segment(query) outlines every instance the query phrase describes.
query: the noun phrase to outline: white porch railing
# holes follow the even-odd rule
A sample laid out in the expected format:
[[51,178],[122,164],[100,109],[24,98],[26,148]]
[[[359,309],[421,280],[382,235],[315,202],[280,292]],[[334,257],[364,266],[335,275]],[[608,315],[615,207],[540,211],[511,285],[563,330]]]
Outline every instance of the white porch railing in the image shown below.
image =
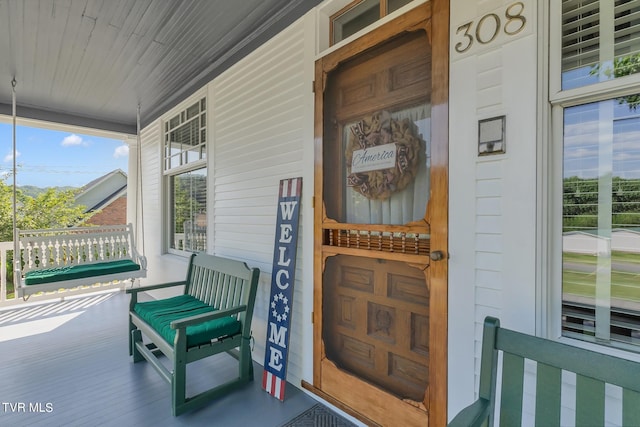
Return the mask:
[[174,249],[178,250],[193,251],[206,251],[206,239],[207,235],[205,230],[205,232],[183,233],[175,233],[174,238]]

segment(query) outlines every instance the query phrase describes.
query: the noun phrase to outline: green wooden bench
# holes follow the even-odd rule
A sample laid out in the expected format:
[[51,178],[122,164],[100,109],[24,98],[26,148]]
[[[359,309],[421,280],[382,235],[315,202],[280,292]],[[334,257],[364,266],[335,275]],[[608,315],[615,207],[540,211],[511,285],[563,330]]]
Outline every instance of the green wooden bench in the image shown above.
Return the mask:
[[[576,373],[575,400],[575,426],[605,426],[605,384],[619,386],[622,390],[622,413],[620,417],[623,426],[640,426],[640,364],[635,362],[501,328],[498,319],[486,317],[484,327],[478,400],[458,413],[450,423],[449,427],[470,426],[491,426],[495,424],[494,415],[496,403],[499,398],[499,426],[521,426],[523,404],[524,364],[525,358],[537,363],[535,383],[535,426],[561,426],[561,409],[562,371]],[[497,397],[498,353],[502,353],[501,392]]]
[[[258,268],[250,269],[242,262],[205,254],[195,254],[191,256],[186,280],[126,290],[131,296],[129,314],[130,350],[134,363],[146,359],[172,387],[172,411],[174,416],[202,405],[254,379],[250,346],[251,324],[259,274]],[[187,364],[225,351],[239,360],[238,376],[232,380],[190,397],[186,397],[186,372]],[[184,293],[171,298],[142,302],[137,301],[139,292],[185,285]],[[158,358],[162,352],[173,368],[169,370]]]

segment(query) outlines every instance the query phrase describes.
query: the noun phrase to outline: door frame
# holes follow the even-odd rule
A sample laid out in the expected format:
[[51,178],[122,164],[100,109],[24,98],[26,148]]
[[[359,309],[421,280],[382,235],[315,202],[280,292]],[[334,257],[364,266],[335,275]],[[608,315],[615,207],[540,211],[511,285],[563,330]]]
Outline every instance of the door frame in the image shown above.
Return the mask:
[[325,215],[323,207],[323,166],[324,96],[328,74],[341,63],[406,31],[425,30],[431,42],[432,68],[431,119],[439,126],[431,126],[431,193],[439,195],[437,204],[429,202],[428,207],[431,235],[431,249],[441,251],[444,255],[443,261],[429,263],[430,274],[429,349],[429,384],[426,398],[427,402],[429,426],[445,426],[447,422],[448,294],[448,196],[449,60],[449,0],[431,0],[390,21],[316,61],[314,88],[315,95],[314,150],[314,178],[315,184],[314,201],[314,309],[312,316],[314,335],[313,385],[303,383],[304,387],[317,394],[349,413],[371,424],[372,420],[329,395],[323,392],[321,373],[324,350],[322,340],[322,278],[324,269],[322,252]]

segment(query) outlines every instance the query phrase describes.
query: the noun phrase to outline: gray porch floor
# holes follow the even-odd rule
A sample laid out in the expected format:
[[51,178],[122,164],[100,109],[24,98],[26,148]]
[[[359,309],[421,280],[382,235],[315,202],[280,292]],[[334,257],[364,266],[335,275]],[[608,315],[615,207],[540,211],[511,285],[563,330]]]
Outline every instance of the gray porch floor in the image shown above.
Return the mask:
[[[19,307],[0,311],[0,426],[92,426],[103,425],[124,427],[129,426],[279,426],[318,402],[289,383],[284,403],[272,397],[261,389],[262,366],[255,364],[255,380],[247,386],[200,409],[177,417],[171,416],[170,387],[147,362],[133,364],[128,354],[127,327],[128,296],[120,291],[28,307]],[[226,355],[221,355],[190,365],[188,373],[189,386],[194,392],[202,385],[218,381],[226,374],[235,373],[237,361]]]

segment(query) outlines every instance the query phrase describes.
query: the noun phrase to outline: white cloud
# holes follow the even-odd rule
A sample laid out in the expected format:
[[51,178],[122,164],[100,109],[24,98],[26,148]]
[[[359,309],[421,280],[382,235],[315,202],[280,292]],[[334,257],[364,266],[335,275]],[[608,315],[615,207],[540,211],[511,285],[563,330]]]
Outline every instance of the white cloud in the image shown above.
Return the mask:
[[129,154],[129,146],[125,144],[122,145],[117,147],[114,152],[113,155],[114,158],[127,157]]
[[[8,153],[4,158],[4,162],[6,162],[8,163],[13,161],[13,153]],[[18,156],[19,158],[21,153],[17,151],[16,152],[16,159]]]
[[61,143],[62,146],[71,146],[86,145],[86,144],[81,137],[75,134],[71,134],[71,135],[66,136]]

